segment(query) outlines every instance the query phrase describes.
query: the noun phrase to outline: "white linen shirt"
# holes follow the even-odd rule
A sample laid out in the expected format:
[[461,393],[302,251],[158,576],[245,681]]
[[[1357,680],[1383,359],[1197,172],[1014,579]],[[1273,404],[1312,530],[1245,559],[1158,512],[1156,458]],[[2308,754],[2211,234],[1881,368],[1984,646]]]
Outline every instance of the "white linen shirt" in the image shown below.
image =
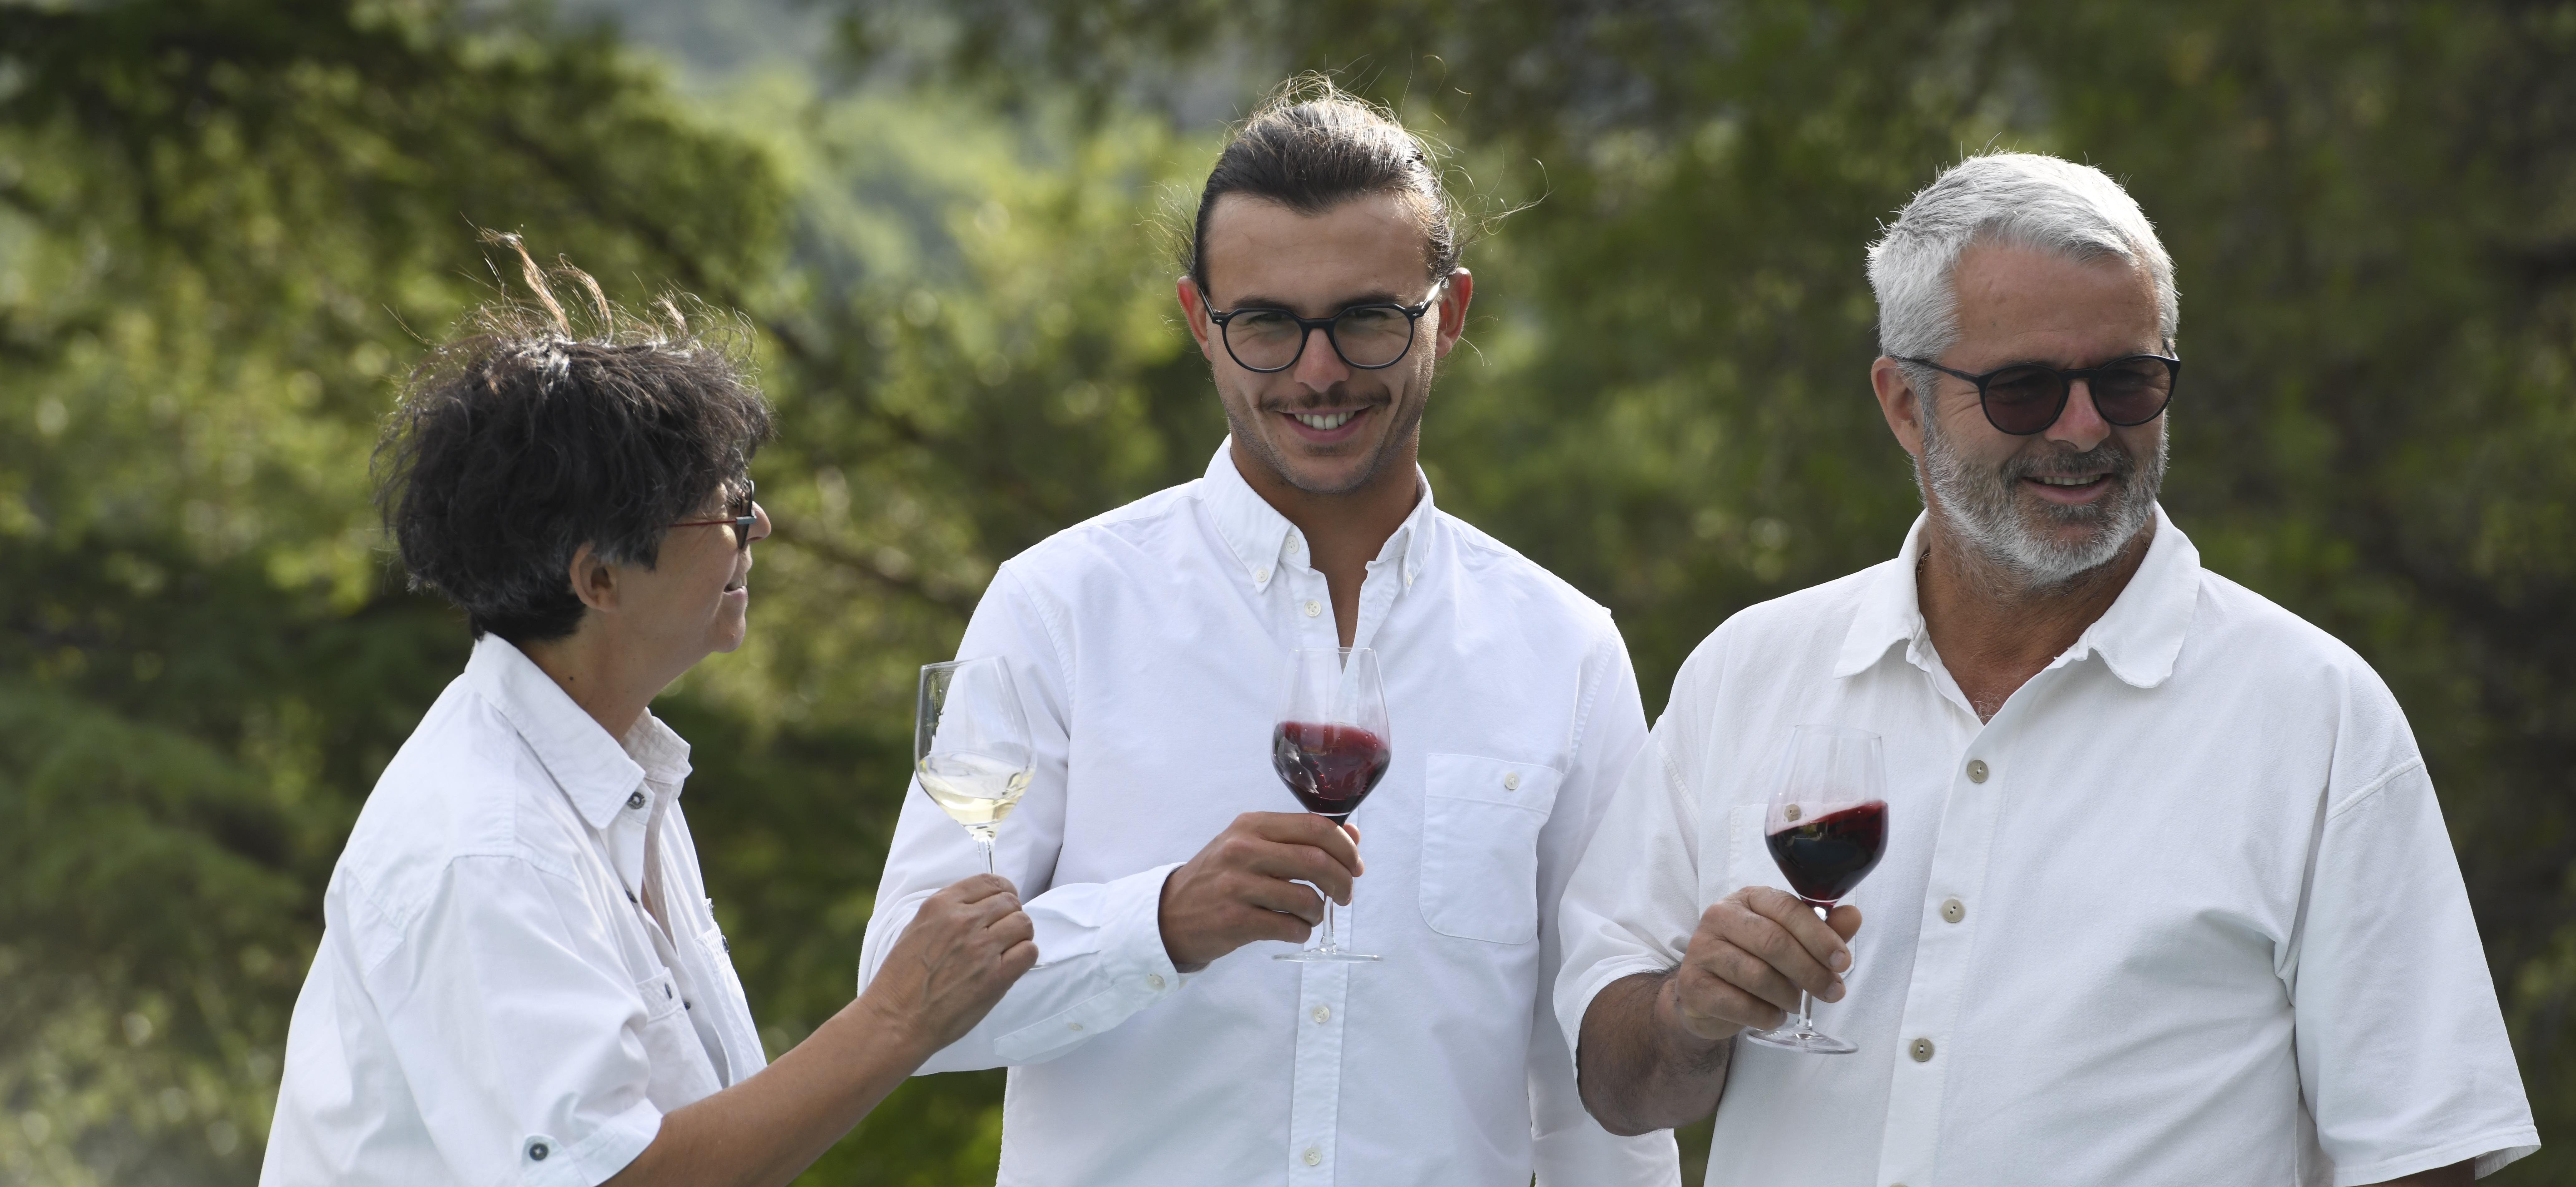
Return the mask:
[[2368,1184],[2473,1158],[2483,1175],[2538,1144],[2457,866],[2424,765],[2395,699],[2361,659],[2332,637],[2199,564],[2197,551],[2159,510],[2149,555],[2111,608],[1982,726],[1934,653],[1915,599],[1920,520],[1895,561],[1736,614],[1697,648],[1564,899],[1568,954],[1556,1005],[1569,1034],[1610,981],[1676,965],[1705,906],[1752,882],[1785,887],[1761,833],[1792,725],[1820,722],[1877,731],[1885,739],[1890,829],[1885,859],[1849,899],[1864,913],[1844,1001],[1817,1006],[1818,1028],[1859,1044],[1859,1053],[1825,1058],[1737,1042],[1711,1145],[1709,1185],[1988,1187],[2004,1184]]
[[[1614,1139],[1582,1110],[1548,993],[1558,956],[1555,906],[1572,863],[1646,729],[1631,667],[1608,613],[1513,551],[1434,507],[1430,490],[1365,571],[1353,643],[1379,652],[1392,734],[1391,770],[1354,816],[1367,866],[1342,917],[1342,944],[1385,959],[1366,965],[1278,962],[1289,943],[1256,942],[1185,978],[1169,963],[1157,922],[1163,880],[1244,812],[1301,810],[1271,767],[1269,746],[1289,651],[1338,643],[1328,590],[1299,533],[1236,472],[1227,445],[1204,476],[1062,532],[1003,565],[966,630],[960,656],[1005,656],[1028,709],[1038,760],[1027,795],[999,830],[999,869],[1023,891],[1042,960],[974,1031],[933,1058],[925,1072],[1010,1065],[999,1182],[1014,1187],[1216,1184],[1526,1187],[1531,1175],[1569,1187],[1677,1184],[1677,1152],[1668,1134]],[[983,868],[969,837],[909,788],[863,949],[863,985],[927,894]]]
[[[621,744],[510,643],[488,634],[383,773],[361,813],[324,894],[325,934],[293,1013],[261,1184],[411,1185],[440,1183],[591,1187],[621,1170],[653,1140],[663,1115],[762,1069],[764,1050],[705,893],[691,838],[677,802],[688,769],[686,743],[648,713]],[[649,887],[676,936],[644,911]]]

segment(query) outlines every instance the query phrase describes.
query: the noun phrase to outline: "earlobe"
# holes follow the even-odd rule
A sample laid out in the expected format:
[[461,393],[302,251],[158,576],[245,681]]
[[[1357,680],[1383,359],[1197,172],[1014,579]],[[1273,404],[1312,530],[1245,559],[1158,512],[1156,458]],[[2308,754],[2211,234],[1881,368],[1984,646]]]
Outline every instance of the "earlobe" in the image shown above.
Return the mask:
[[1473,278],[1468,269],[1461,267],[1453,270],[1441,294],[1438,307],[1441,319],[1438,334],[1439,354],[1444,358],[1463,335],[1466,311],[1472,300]]

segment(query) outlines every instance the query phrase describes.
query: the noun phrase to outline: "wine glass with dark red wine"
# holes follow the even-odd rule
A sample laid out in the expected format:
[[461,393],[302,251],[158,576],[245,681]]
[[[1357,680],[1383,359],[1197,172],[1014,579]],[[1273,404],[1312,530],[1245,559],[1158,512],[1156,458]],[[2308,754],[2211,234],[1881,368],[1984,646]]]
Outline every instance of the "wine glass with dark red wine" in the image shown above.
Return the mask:
[[[1293,651],[1271,743],[1272,764],[1291,793],[1310,811],[1342,825],[1384,776],[1391,762],[1390,735],[1376,653],[1366,648],[1304,648]],[[1319,946],[1276,956],[1279,960],[1318,962],[1367,962],[1381,957],[1340,949],[1336,939],[1338,909],[1327,895]]]
[[[1765,830],[1769,851],[1794,892],[1821,915],[1854,889],[1883,857],[1887,833],[1883,746],[1877,733],[1818,724],[1794,726],[1784,779],[1768,806]],[[1815,1030],[1812,997],[1802,991],[1800,1011],[1794,1022],[1768,1032],[1744,1032],[1747,1041],[1812,1054],[1843,1054],[1858,1050],[1852,1043]]]

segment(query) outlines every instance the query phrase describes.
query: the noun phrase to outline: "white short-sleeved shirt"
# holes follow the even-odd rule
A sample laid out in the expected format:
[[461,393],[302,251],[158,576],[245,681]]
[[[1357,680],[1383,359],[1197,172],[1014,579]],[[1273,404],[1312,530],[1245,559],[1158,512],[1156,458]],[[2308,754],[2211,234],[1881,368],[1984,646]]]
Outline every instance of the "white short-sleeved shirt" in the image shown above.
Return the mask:
[[[531,661],[500,637],[487,635],[384,772],[361,813],[324,896],[326,931],[292,1017],[262,1185],[502,1184],[591,1187],[621,1170],[655,1138],[662,1115],[759,1071],[766,1060],[724,939],[713,919],[679,800],[689,747],[649,713],[620,743]],[[659,903],[667,929],[643,908]]]
[[[1670,1135],[1613,1138],[1582,1110],[1548,990],[1558,959],[1555,905],[1572,862],[1646,730],[1631,667],[1608,613],[1510,549],[1435,508],[1429,491],[1365,572],[1353,642],[1379,652],[1392,731],[1391,770],[1354,816],[1367,866],[1342,917],[1344,945],[1385,957],[1367,965],[1277,962],[1286,943],[1253,943],[1184,979],[1164,951],[1157,914],[1164,878],[1245,811],[1300,811],[1270,764],[1269,745],[1289,651],[1337,644],[1330,595],[1297,530],[1244,482],[1223,446],[1202,477],[1067,530],[1003,565],[966,630],[960,656],[1006,656],[1028,708],[1039,761],[1025,798],[1000,828],[998,868],[1023,891],[1044,965],[1026,975],[976,1029],[925,1065],[925,1072],[1009,1065],[1000,1182],[1015,1187],[1231,1184],[1504,1187],[1648,1187],[1679,1182]],[[983,867],[966,832],[909,790],[865,941],[864,981],[928,894]]]
[[1752,882],[1785,887],[1761,834],[1791,726],[1819,722],[1872,730],[1885,737],[1891,829],[1885,859],[1850,898],[1865,914],[1845,1001],[1817,1007],[1818,1026],[1861,1046],[1857,1054],[1822,1058],[1738,1042],[1710,1148],[1710,1185],[1989,1187],[2000,1183],[2366,1185],[2473,1158],[2484,1175],[2539,1144],[2456,863],[2422,759],[2393,696],[2357,655],[2325,633],[2200,565],[2195,548],[2160,512],[2148,557],[2111,609],[1982,726],[1934,653],[1914,595],[1921,521],[1895,561],[1736,614],[1696,650],[1564,898],[1568,962],[1558,981],[1557,1011],[1569,1035],[1605,984],[1678,963],[1703,907]]

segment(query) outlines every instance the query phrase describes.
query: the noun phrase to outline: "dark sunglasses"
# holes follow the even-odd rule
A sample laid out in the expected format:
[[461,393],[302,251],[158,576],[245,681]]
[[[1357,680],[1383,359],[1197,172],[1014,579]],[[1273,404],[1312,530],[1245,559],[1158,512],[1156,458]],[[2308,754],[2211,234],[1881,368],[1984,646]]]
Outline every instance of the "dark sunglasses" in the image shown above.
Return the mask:
[[726,518],[688,521],[672,524],[672,528],[725,525],[733,526],[738,552],[747,550],[752,540],[752,533],[758,518],[753,496],[756,484],[746,479],[739,495],[729,508],[734,513]]
[[2060,370],[2037,364],[2013,364],[1982,374],[1970,374],[1921,358],[1899,357],[1897,361],[1922,365],[1969,382],[1977,388],[1982,409],[1993,428],[2010,435],[2032,435],[2044,431],[2062,415],[2075,381],[2087,381],[2097,412],[2110,424],[2126,428],[2141,425],[2162,414],[2179,379],[2180,359],[2142,353],[2088,368]]

